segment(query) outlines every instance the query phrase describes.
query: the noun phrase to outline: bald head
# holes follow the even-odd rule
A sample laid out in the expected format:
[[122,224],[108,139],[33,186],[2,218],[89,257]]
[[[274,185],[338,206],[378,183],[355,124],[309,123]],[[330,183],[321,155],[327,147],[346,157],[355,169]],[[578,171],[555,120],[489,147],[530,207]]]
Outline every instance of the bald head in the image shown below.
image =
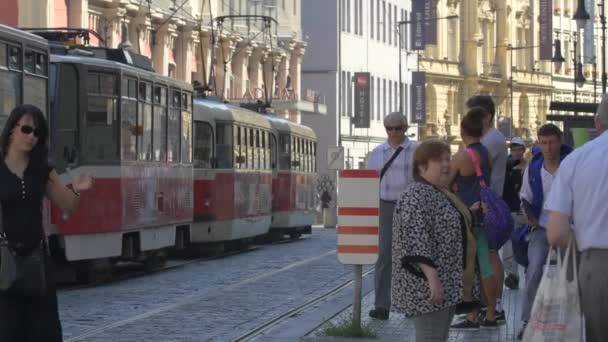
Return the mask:
[[601,127],[597,127],[598,129],[603,131],[608,129],[608,95],[604,96],[602,100],[597,109],[597,113],[596,122]]
[[407,126],[407,121],[405,117],[401,113],[397,112],[393,112],[384,117],[384,125],[387,126],[397,126],[401,125],[403,126]]

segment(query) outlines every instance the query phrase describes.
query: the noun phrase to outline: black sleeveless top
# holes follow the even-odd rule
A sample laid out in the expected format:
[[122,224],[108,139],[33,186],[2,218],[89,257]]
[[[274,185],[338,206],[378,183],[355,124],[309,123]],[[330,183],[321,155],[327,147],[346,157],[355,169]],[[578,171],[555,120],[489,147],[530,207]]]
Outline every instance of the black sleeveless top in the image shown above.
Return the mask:
[[34,168],[29,165],[24,172],[23,179],[14,174],[6,165],[3,158],[0,158],[0,201],[2,208],[2,221],[3,227],[9,241],[19,254],[25,253],[35,247],[45,236],[42,221],[42,202],[46,192],[47,183],[52,167],[47,167],[40,169]]
[[[458,187],[457,196],[469,207],[473,205],[476,202],[480,201],[481,187],[479,183],[479,179],[476,174],[469,176],[457,176],[456,181]],[[474,143],[467,146],[467,147],[477,152],[480,159],[480,166],[486,185],[490,186],[491,169],[489,153],[486,147],[480,143]]]

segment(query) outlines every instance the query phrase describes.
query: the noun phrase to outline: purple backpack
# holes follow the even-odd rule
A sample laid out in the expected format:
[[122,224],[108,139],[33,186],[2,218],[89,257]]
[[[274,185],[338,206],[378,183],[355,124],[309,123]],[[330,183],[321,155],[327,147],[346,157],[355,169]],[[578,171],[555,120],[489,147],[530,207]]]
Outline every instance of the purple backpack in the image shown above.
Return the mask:
[[511,215],[510,209],[506,202],[495,192],[487,186],[484,180],[479,161],[476,154],[470,149],[465,149],[472,160],[475,170],[480,182],[481,190],[481,202],[485,205],[484,218],[484,227],[490,249],[497,250],[501,248],[510,238],[514,227],[514,221]]

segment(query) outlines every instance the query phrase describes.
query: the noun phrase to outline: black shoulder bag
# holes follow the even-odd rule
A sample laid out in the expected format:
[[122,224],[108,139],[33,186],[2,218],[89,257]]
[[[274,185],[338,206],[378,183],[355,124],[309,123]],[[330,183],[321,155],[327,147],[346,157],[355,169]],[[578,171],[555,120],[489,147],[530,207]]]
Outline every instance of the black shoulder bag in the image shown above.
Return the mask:
[[0,205],[0,292],[11,295],[35,297],[45,295],[47,288],[45,273],[45,261],[46,253],[44,241],[42,239],[39,243],[28,255],[24,256],[19,255],[10,245],[3,227],[2,220],[2,210]]
[[403,149],[402,145],[401,147],[400,145],[391,157],[383,167],[381,171],[380,178],[381,181],[383,177],[393,162],[401,152]]

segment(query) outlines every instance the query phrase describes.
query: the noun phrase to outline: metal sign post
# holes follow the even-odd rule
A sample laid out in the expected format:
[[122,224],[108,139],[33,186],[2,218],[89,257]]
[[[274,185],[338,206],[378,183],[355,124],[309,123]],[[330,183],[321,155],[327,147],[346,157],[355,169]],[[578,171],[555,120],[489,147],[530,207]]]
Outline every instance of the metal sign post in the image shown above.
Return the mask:
[[361,318],[361,298],[362,276],[362,265],[374,264],[378,257],[379,240],[378,236],[379,230],[379,173],[375,170],[344,170],[339,173],[338,184],[338,241],[337,246],[338,260],[343,264],[354,265],[354,274],[353,323],[360,328]]

